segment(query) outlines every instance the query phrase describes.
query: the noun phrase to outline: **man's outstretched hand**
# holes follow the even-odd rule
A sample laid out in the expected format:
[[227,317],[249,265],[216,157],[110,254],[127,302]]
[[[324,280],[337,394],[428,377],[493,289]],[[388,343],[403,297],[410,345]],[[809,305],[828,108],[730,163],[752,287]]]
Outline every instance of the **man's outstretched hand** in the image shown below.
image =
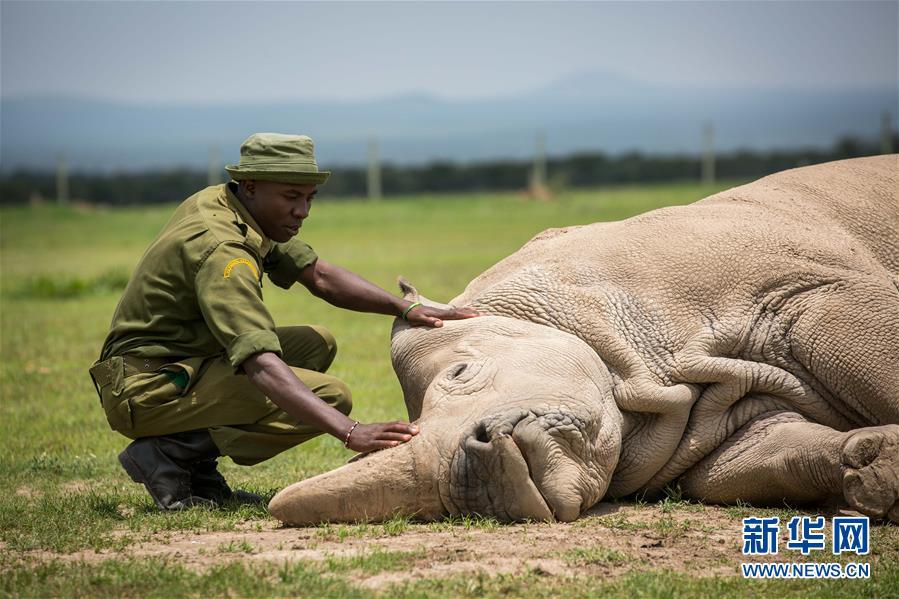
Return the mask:
[[366,452],[393,447],[409,440],[420,431],[415,425],[400,421],[389,423],[357,424],[350,436],[348,447],[356,452]]
[[461,308],[441,309],[423,305],[418,305],[407,313],[406,320],[413,326],[422,326],[439,327],[443,326],[443,320],[454,320],[465,319],[480,316],[477,312],[470,308]]

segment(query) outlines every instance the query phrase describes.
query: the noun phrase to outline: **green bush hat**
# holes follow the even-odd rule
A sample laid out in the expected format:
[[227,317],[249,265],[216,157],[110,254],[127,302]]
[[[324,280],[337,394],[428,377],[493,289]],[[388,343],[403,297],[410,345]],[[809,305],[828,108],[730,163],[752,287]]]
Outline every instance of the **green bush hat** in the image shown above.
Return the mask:
[[309,136],[272,133],[255,133],[242,143],[240,150],[240,160],[238,165],[227,165],[225,169],[234,181],[249,180],[259,180],[297,184],[324,184],[330,176],[330,171],[319,171],[313,152],[313,141]]

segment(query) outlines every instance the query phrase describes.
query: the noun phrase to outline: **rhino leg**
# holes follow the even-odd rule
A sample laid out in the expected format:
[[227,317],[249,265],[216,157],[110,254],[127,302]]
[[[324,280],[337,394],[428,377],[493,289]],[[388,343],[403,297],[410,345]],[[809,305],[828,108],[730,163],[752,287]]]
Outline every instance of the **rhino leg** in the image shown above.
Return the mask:
[[884,515],[894,522],[899,523],[899,424],[854,430],[842,449],[843,481],[843,494],[849,505],[861,512],[870,516],[879,517]]
[[819,502],[841,496],[850,507],[872,517],[884,517],[899,523],[899,426],[893,425],[866,428],[842,432],[805,420],[802,416],[788,411],[761,415],[740,429],[714,452],[684,474],[679,482],[686,495],[711,502],[728,504],[743,501],[759,505]]

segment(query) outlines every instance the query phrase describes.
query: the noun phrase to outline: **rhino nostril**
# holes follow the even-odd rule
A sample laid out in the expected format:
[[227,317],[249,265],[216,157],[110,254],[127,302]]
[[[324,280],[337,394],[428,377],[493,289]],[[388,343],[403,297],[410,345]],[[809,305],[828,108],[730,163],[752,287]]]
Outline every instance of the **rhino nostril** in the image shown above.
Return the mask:
[[486,426],[483,422],[477,425],[475,432],[475,439],[480,442],[486,443],[490,442],[490,438],[487,431]]

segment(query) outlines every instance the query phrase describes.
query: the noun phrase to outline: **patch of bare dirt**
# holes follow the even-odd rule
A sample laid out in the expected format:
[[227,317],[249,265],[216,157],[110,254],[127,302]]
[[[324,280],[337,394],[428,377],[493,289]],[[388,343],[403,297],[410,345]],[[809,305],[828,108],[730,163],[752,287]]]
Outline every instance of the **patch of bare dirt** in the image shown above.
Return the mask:
[[[74,494],[79,494],[89,492],[100,486],[97,483],[84,480],[74,479],[61,484],[59,488],[65,493]],[[15,495],[30,500],[39,499],[44,493],[40,490],[28,484],[24,484],[15,489]]]
[[176,532],[159,533],[122,551],[85,551],[68,554],[30,552],[29,557],[41,562],[53,559],[93,562],[122,557],[170,557],[198,571],[229,561],[284,563],[302,561],[320,562],[381,552],[406,552],[408,561],[382,571],[352,569],[345,574],[360,587],[375,588],[422,578],[443,578],[468,573],[486,572],[492,575],[530,570],[549,576],[585,575],[615,577],[634,569],[663,569],[685,572],[695,576],[736,575],[740,556],[741,525],[739,518],[727,514],[724,508],[692,505],[667,511],[653,506],[602,504],[574,523],[533,523],[509,525],[411,524],[402,532],[390,537],[381,525],[322,528],[284,528],[275,523],[253,523],[244,530],[202,533]]
[[33,499],[39,497],[41,494],[41,492],[26,484],[18,487],[15,491],[15,495],[19,497],[23,497],[27,499]]
[[62,484],[60,488],[63,492],[77,494],[89,492],[98,486],[97,484],[90,481],[80,480],[71,480]]

